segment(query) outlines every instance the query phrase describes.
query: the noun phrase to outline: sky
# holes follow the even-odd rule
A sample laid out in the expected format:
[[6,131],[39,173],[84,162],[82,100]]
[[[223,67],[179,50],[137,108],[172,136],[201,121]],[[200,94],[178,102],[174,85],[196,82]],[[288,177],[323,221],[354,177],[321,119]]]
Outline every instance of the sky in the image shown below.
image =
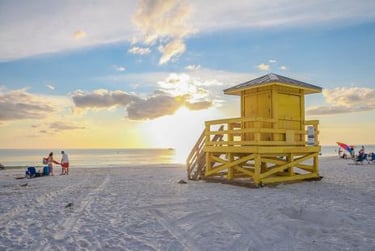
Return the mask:
[[338,141],[354,145],[375,143],[373,126],[375,121],[375,0],[318,0],[310,1],[288,0],[262,1],[258,0],[216,1],[142,0],[138,1],[112,0],[92,1],[0,0],[0,148],[152,148],[161,147],[174,148],[184,153],[191,149],[204,128],[204,120],[240,117],[240,97],[225,95],[222,90],[269,73],[275,73],[322,87],[322,93],[307,95],[305,101],[306,119],[319,119],[319,140],[322,145],[333,145]]

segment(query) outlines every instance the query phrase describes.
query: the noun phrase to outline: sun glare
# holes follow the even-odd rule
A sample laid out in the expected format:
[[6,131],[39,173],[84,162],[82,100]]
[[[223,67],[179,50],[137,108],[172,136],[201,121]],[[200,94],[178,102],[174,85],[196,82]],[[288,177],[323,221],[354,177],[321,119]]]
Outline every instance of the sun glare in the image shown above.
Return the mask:
[[182,162],[186,159],[187,155],[204,129],[204,121],[208,120],[216,113],[214,107],[213,109],[198,111],[191,111],[184,107],[181,107],[174,115],[162,117],[157,119],[145,122],[140,131],[144,132],[150,146],[157,148],[174,148],[176,151],[176,162]]

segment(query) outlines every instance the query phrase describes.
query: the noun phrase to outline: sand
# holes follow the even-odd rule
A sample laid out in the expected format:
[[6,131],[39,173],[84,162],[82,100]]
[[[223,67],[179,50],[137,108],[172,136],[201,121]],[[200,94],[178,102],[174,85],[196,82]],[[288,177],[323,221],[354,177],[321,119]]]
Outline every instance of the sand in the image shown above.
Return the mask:
[[177,183],[182,179],[186,180],[186,171],[184,166],[171,165],[129,166],[121,168],[74,168],[74,163],[69,175],[28,179],[14,179],[24,174],[25,169],[12,169],[0,170],[0,250],[375,250],[375,164],[351,165],[352,161],[330,157],[320,159],[321,174],[325,177],[320,181],[307,182],[291,184],[281,184],[257,189],[202,181],[187,181],[187,185]]

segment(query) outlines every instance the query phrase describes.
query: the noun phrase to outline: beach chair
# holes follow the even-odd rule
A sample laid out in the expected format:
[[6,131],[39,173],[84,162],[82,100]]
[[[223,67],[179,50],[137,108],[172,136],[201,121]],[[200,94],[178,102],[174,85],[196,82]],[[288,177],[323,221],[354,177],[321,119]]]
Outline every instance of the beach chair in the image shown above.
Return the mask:
[[[367,156],[368,163],[373,163],[374,165],[375,161],[375,153],[373,152],[371,153]],[[370,155],[372,156],[369,156]]]
[[25,174],[27,178],[31,178],[36,177],[37,174],[36,169],[35,167],[28,167]]
[[363,164],[363,161],[367,160],[367,155],[365,152],[364,154],[358,155],[354,160],[355,164]]

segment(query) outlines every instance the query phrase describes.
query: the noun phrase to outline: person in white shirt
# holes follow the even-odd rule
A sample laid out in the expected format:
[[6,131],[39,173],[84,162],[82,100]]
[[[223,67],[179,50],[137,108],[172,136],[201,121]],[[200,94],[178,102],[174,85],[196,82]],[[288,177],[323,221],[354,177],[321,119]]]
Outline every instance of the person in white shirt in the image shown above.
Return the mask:
[[69,162],[68,155],[63,151],[61,151],[62,156],[61,163],[62,170],[61,175],[66,175],[64,174],[68,175],[69,173]]

